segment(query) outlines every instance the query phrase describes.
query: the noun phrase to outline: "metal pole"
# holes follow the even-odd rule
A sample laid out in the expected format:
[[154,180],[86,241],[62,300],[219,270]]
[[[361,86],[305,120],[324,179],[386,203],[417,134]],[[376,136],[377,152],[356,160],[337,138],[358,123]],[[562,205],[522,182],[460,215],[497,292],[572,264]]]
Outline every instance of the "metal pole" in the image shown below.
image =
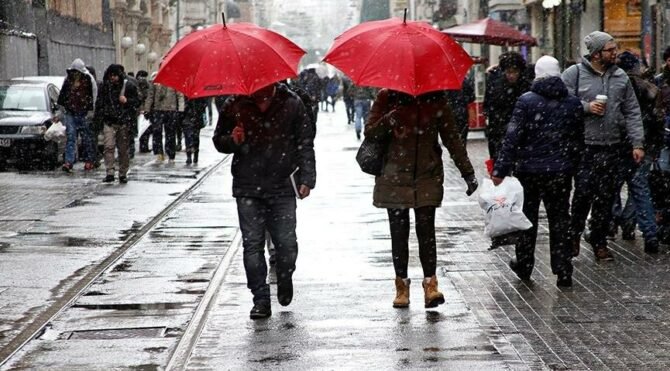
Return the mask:
[[179,41],[180,37],[180,6],[181,0],[177,0],[176,5],[176,40]]

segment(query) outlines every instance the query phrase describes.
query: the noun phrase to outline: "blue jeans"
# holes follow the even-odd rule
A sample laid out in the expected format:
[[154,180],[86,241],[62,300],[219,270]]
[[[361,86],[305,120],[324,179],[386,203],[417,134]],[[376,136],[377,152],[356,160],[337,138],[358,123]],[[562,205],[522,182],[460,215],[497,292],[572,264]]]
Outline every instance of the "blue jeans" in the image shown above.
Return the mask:
[[359,99],[354,99],[355,123],[355,128],[356,132],[361,132],[370,111],[370,100],[364,99],[363,100]]
[[243,238],[243,258],[247,281],[247,287],[252,291],[254,303],[270,303],[270,288],[266,280],[267,274],[267,266],[265,258],[266,229],[270,233],[276,252],[276,273],[278,281],[291,279],[294,271],[298,252],[296,230],[296,197],[259,198],[243,197],[236,198],[240,226]]
[[655,211],[653,206],[649,184],[649,177],[651,166],[651,158],[645,157],[643,161],[632,174],[624,179],[628,189],[628,198],[625,206],[622,210],[620,195],[617,193],[613,211],[614,219],[620,226],[634,226],[637,218],[637,224],[643,234],[645,241],[657,239],[657,229],[655,219]]
[[81,134],[81,142],[83,146],[83,161],[88,162],[94,162],[93,150],[92,133],[86,119],[86,113],[73,115],[65,112],[63,120],[66,127],[66,136],[65,159],[65,163],[74,164],[76,157],[77,145],[77,135]]

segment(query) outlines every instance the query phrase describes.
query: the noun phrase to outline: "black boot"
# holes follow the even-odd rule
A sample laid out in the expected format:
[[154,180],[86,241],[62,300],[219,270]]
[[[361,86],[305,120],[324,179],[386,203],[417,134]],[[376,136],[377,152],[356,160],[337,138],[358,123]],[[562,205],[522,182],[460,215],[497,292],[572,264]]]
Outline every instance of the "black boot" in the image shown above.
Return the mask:
[[517,275],[519,279],[526,281],[530,280],[531,274],[531,273],[524,270],[523,271],[516,259],[511,259],[509,263],[509,266],[512,271]]
[[264,302],[259,302],[255,304],[254,305],[250,312],[250,318],[253,319],[261,319],[270,317],[272,313],[271,310],[271,306],[269,300],[268,302],[262,301]]
[[193,163],[196,164],[198,163],[198,156],[199,152],[198,151],[194,151],[193,154]]
[[191,164],[192,162],[192,154],[190,151],[186,153],[187,158],[186,160],[186,164]]

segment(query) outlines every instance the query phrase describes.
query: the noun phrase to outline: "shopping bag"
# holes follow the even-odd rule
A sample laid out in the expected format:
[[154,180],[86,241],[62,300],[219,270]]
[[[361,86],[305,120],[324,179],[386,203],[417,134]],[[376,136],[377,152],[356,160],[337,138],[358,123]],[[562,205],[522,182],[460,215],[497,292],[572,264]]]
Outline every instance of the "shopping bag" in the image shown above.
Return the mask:
[[479,195],[479,203],[485,215],[485,234],[492,238],[507,234],[512,232],[526,230],[532,227],[532,223],[528,219],[523,213],[523,187],[517,178],[513,177],[505,177],[502,183],[496,187],[491,179],[485,178],[482,181],[482,188]]
[[56,122],[51,125],[47,130],[44,135],[44,139],[47,141],[64,142],[66,138],[66,129],[64,125],[60,122]]

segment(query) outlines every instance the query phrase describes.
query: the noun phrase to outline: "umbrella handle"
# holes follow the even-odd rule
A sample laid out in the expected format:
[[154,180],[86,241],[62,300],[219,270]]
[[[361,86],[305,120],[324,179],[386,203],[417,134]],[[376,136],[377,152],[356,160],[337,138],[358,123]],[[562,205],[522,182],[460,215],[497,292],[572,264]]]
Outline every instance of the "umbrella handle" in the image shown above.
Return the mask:
[[223,27],[225,28],[227,27],[226,24],[225,16],[225,12],[222,12],[222,19]]
[[409,9],[405,8],[404,11],[403,23],[406,24],[406,22],[408,10]]

